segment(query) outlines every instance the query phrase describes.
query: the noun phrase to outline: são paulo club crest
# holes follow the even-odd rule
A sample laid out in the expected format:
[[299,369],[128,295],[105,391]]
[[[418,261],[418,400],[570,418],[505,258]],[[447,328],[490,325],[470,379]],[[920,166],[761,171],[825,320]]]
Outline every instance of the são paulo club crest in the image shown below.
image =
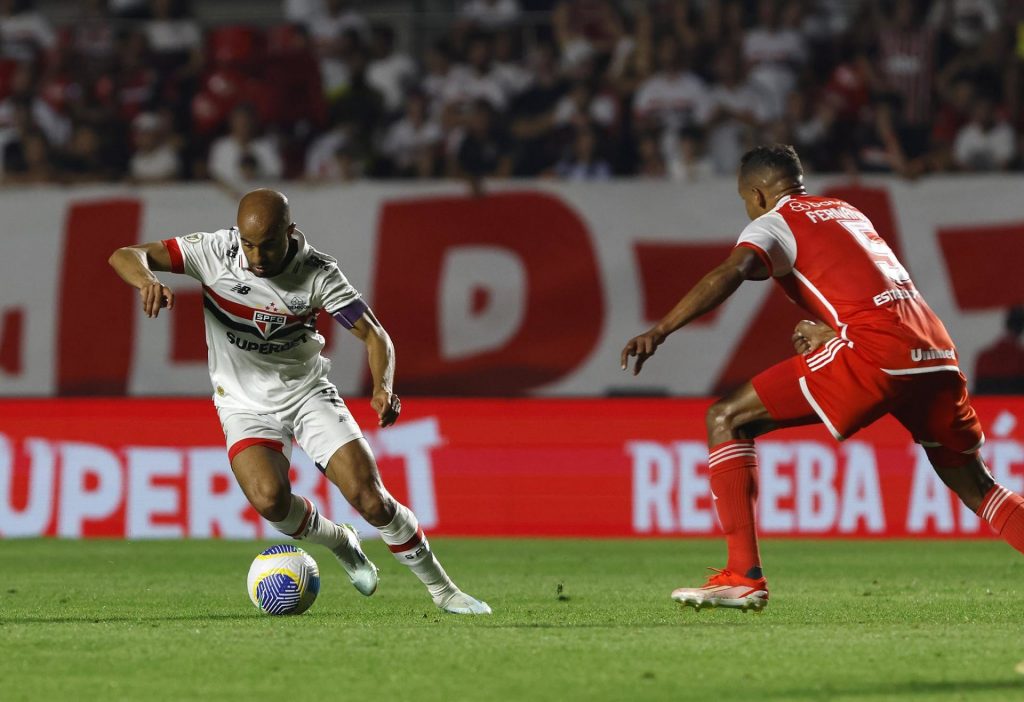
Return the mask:
[[268,338],[276,331],[285,325],[287,318],[283,315],[257,310],[253,310],[253,321],[255,325],[260,331],[264,338]]

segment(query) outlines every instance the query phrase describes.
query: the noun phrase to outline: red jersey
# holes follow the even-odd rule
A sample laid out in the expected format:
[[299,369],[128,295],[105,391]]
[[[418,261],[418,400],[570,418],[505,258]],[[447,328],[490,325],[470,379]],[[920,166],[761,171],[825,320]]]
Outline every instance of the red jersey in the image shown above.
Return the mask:
[[775,279],[795,303],[836,330],[842,339],[863,358],[892,376],[958,370],[956,349],[942,322],[928,306],[904,268],[864,214],[845,201],[801,194],[782,198],[773,210],[750,223],[743,231],[737,245],[751,248],[760,256]]

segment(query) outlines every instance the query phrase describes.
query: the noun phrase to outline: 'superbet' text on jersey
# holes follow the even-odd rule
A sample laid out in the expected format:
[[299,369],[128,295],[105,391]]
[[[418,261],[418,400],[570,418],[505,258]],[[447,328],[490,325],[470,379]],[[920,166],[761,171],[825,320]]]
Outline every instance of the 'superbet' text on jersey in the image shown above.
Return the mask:
[[171,257],[173,272],[187,274],[202,283],[206,337],[209,351],[209,368],[216,406],[269,412],[282,410],[307,397],[325,378],[331,363],[321,354],[325,341],[315,328],[316,316],[322,309],[333,315],[347,309],[359,314],[366,309],[360,295],[341,272],[335,259],[315,250],[298,231],[292,235],[297,252],[280,274],[264,279],[252,273],[240,248],[239,230],[233,228],[207,233],[195,233],[163,241]]

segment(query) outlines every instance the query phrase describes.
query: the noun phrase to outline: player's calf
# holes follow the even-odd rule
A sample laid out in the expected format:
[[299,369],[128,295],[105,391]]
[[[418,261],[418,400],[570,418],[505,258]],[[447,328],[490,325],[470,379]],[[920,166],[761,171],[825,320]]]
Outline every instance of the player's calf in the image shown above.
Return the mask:
[[451,613],[460,614],[490,614],[491,610],[488,605],[462,592],[452,581],[436,558],[424,533],[412,511],[395,501],[395,511],[393,519],[387,524],[380,527],[382,538],[399,562],[409,567],[427,588],[436,606]]
[[375,592],[378,582],[378,569],[365,555],[360,546],[358,535],[352,527],[338,524],[321,516],[315,504],[305,497],[292,495],[290,499],[290,507],[286,517],[279,521],[271,522],[272,526],[282,533],[295,539],[307,541],[325,546],[333,553],[346,572],[354,587],[362,594],[368,596]]

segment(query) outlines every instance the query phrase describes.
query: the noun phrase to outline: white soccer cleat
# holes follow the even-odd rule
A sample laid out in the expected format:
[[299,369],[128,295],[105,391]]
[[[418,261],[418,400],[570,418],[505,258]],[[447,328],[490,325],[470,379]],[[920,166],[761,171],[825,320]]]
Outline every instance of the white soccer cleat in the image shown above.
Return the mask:
[[489,605],[459,590],[457,590],[451,594],[443,597],[439,601],[435,600],[435,604],[444,611],[455,614],[482,615],[491,615],[492,611]]
[[368,559],[361,548],[358,534],[352,526],[347,524],[340,525],[348,538],[348,543],[332,551],[346,572],[353,586],[364,596],[370,596],[376,591],[379,580],[378,569],[373,562]]
[[697,588],[678,588],[671,593],[671,599],[696,609],[722,607],[739,609],[744,612],[748,610],[760,612],[767,606],[769,597],[766,580],[762,578],[754,579],[738,575],[727,570],[723,570],[710,577],[704,586]]

